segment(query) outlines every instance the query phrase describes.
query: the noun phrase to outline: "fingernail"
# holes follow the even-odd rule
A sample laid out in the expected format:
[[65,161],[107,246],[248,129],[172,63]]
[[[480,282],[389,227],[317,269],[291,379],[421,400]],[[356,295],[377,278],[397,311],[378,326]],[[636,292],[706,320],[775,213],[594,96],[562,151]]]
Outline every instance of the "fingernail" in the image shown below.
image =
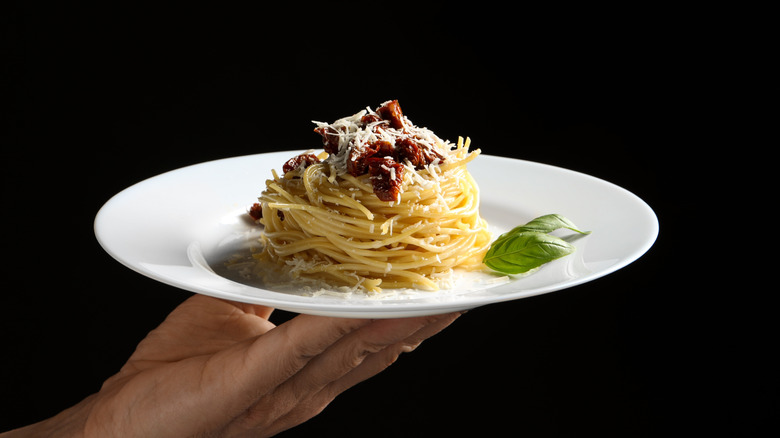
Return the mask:
[[401,351],[403,353],[409,353],[415,350],[423,342],[420,342],[416,344],[406,344],[402,346]]

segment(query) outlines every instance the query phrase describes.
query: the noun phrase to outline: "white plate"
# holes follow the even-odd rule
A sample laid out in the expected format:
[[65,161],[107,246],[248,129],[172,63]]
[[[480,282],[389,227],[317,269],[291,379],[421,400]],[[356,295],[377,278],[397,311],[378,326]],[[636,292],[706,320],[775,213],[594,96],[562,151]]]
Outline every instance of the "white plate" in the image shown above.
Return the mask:
[[507,280],[488,275],[466,276],[458,280],[453,288],[436,292],[402,291],[376,296],[291,293],[268,290],[224,268],[224,260],[256,243],[258,228],[246,220],[247,208],[257,199],[273,169],[280,169],[282,164],[300,151],[284,151],[218,160],[181,168],[137,183],[111,198],[97,214],[94,225],[98,241],[109,254],[131,269],[164,283],[189,291],[231,300],[265,305],[293,312],[335,316],[380,318],[413,316],[469,309],[488,304],[518,299],[572,287],[612,273],[637,259],[653,245],[658,233],[657,218],[649,206],[635,195],[609,182],[577,172],[538,163],[481,154],[468,168],[480,186],[482,214],[496,234],[545,214],[557,212],[592,234],[574,241],[577,251],[571,255],[547,264],[533,274]]

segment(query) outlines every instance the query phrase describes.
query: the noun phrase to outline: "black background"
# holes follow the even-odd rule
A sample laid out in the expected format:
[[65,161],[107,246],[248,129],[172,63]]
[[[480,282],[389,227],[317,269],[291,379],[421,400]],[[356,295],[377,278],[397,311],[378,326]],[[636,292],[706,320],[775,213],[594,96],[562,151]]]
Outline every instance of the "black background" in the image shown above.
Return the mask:
[[[396,98],[410,119],[450,139],[468,135],[484,153],[547,163],[591,174],[624,187],[644,199],[657,213],[661,230],[655,245],[641,259],[607,277],[565,291],[476,309],[386,371],[340,396],[319,416],[283,436],[303,436],[336,431],[342,436],[421,436],[479,432],[495,435],[636,437],[699,434],[712,430],[746,437],[778,413],[777,376],[773,371],[771,312],[749,282],[729,283],[737,274],[752,279],[749,269],[721,261],[736,252],[729,244],[722,255],[690,246],[698,229],[713,221],[725,221],[734,211],[700,214],[706,203],[730,198],[728,210],[739,210],[737,201],[699,171],[714,169],[715,140],[737,125],[735,108],[724,103],[739,93],[724,66],[751,59],[732,38],[731,22],[681,10],[573,9],[549,10],[434,2],[367,4],[232,6],[14,6],[4,20],[5,103],[12,109],[3,138],[3,229],[2,355],[0,431],[49,417],[93,392],[122,365],[137,343],[189,294],[128,271],[102,251],[94,237],[91,223],[102,204],[127,186],[166,171],[209,160],[277,150],[319,147],[310,120],[329,121]],[[280,323],[293,315],[278,310],[271,321]],[[740,148],[731,143],[728,153],[739,156]],[[717,168],[720,178],[733,167]]]

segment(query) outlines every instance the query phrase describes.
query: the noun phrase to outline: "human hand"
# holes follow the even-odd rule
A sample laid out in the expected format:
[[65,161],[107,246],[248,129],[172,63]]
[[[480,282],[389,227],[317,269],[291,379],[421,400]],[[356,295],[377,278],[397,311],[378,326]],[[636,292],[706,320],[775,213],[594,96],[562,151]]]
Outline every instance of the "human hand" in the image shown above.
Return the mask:
[[300,315],[277,327],[268,320],[273,308],[225,301],[197,294],[178,306],[159,327],[149,333],[119,372],[104,382],[99,392],[55,417],[13,432],[9,436],[56,431],[56,436],[150,436],[161,437],[208,436],[271,436],[306,421],[320,412],[338,395],[350,387],[375,375],[393,363],[402,352],[413,350],[423,341],[451,324],[460,313],[411,318],[370,320]]

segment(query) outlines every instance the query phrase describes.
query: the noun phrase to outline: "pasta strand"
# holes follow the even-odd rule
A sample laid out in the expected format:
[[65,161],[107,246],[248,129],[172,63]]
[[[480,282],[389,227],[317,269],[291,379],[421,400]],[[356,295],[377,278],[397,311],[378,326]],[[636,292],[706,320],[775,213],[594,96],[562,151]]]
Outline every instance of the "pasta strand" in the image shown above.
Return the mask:
[[[410,288],[438,290],[441,280],[457,269],[482,269],[481,260],[491,241],[486,222],[479,216],[479,188],[465,166],[479,155],[479,150],[468,151],[470,140],[461,138],[442,163],[432,164],[417,170],[406,168],[401,195],[393,202],[381,201],[373,192],[369,176],[335,175],[333,167],[320,162],[279,176],[274,171],[274,178],[269,180],[259,199],[262,204],[263,251],[255,255],[261,274],[268,280],[284,278],[375,291],[385,288]],[[282,277],[269,275],[274,270],[284,273]]]

